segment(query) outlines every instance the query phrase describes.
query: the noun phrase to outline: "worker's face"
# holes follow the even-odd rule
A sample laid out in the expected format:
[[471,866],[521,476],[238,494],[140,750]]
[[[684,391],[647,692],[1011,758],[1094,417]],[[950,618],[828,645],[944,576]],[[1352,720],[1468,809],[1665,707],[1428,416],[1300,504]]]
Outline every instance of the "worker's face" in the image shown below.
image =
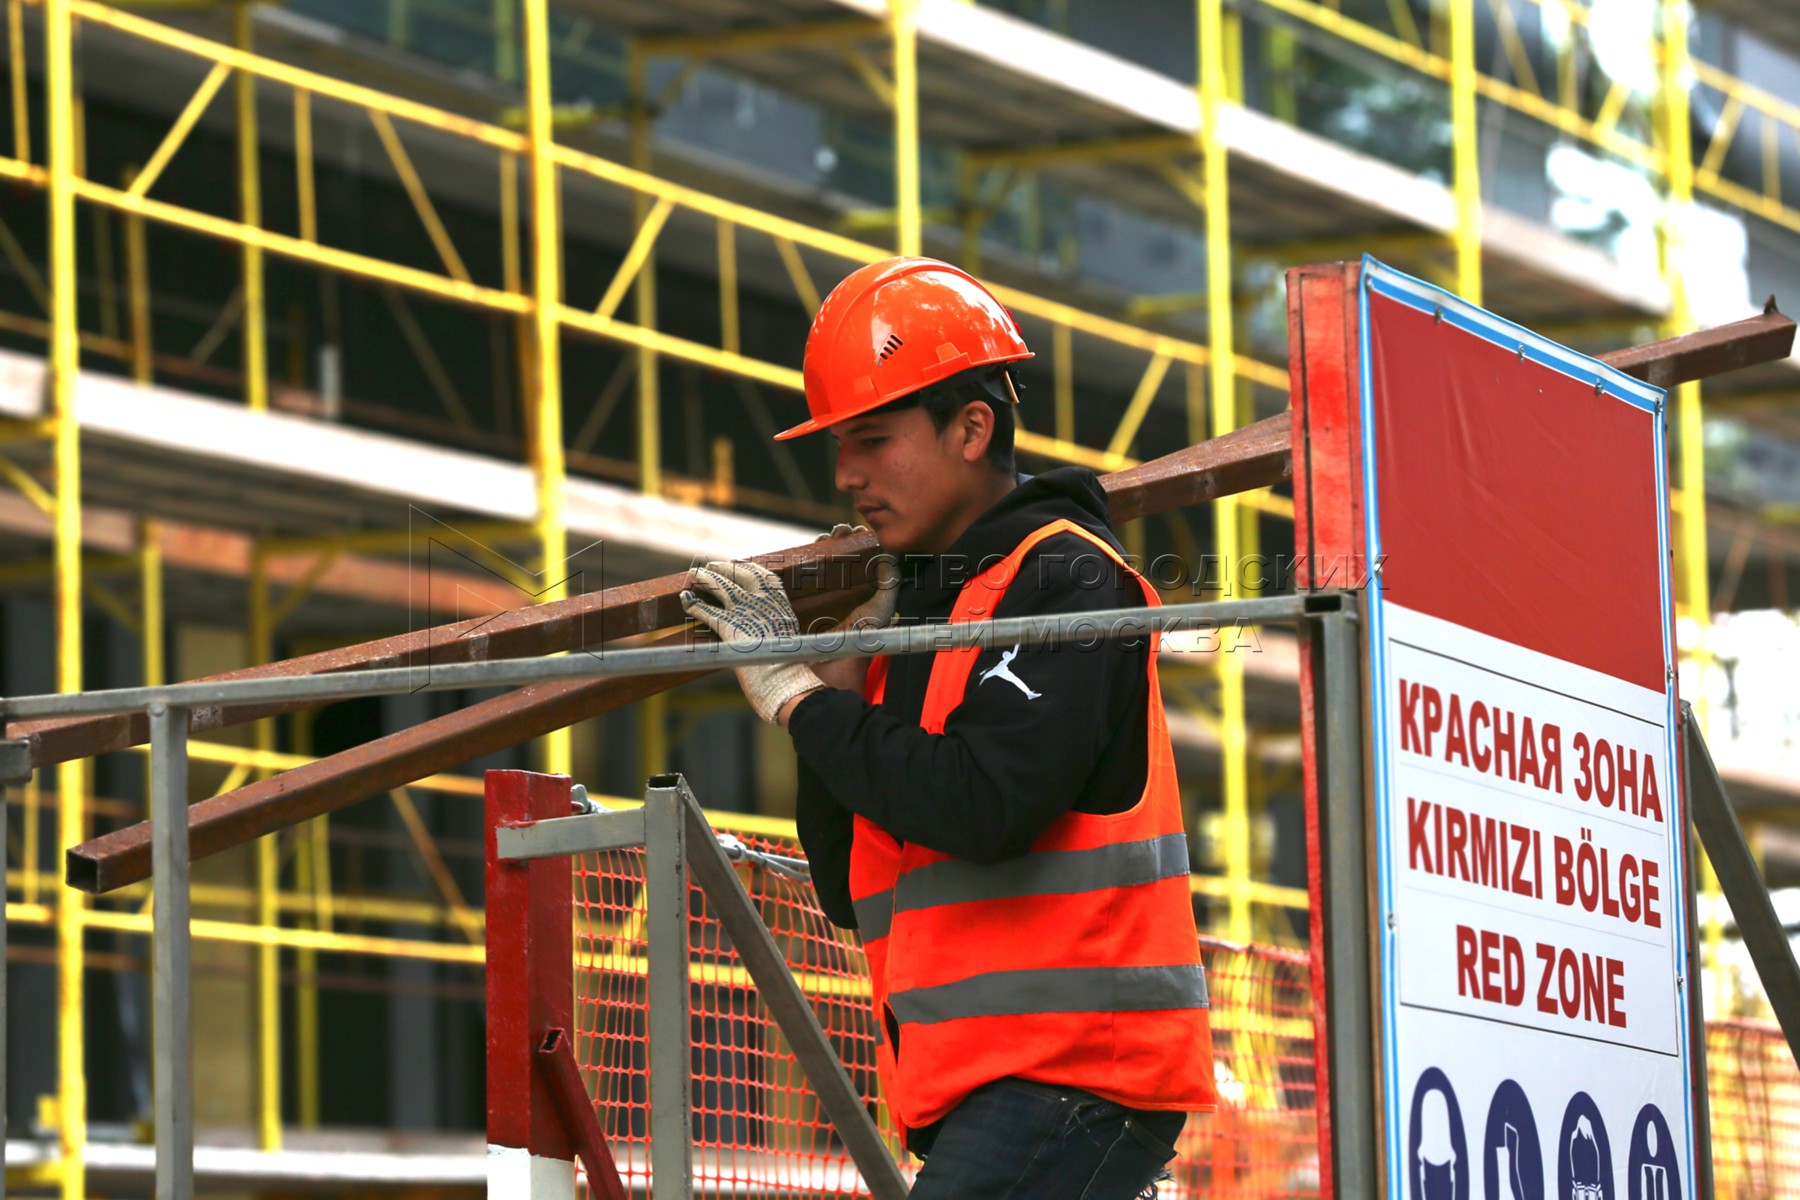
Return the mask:
[[861,519],[873,530],[884,549],[894,554],[943,552],[967,524],[973,505],[984,505],[991,469],[985,459],[994,416],[985,402],[971,402],[939,432],[923,407],[857,417],[832,428],[838,444],[835,486],[851,495]]

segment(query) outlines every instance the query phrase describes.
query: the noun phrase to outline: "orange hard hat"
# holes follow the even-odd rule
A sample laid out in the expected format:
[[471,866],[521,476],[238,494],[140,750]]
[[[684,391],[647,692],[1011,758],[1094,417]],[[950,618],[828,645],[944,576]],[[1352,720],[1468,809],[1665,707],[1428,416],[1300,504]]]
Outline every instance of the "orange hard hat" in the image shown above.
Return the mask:
[[804,384],[810,419],[775,436],[781,440],[820,430],[879,407],[963,371],[1033,357],[1012,314],[975,278],[948,263],[921,257],[895,257],[863,266],[841,281],[823,302],[809,332],[804,358]]

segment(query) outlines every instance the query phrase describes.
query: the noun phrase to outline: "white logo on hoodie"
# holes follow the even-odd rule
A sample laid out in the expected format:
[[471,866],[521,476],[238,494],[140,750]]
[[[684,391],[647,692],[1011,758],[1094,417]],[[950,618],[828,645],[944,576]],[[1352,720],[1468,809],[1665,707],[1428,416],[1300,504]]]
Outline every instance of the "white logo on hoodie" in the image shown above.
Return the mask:
[[978,686],[991,678],[1000,678],[1018,687],[1028,700],[1037,698],[1042,694],[1033,690],[1011,670],[1010,663],[1020,652],[1020,645],[1016,644],[1012,649],[1004,653],[996,666],[981,674],[978,681]]

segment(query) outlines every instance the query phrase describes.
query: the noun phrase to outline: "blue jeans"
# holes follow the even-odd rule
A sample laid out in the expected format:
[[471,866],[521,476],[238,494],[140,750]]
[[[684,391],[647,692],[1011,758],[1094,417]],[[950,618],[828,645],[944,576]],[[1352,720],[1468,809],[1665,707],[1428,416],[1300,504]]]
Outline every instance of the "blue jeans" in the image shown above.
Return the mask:
[[1008,1078],[976,1090],[942,1121],[926,1147],[924,1163],[911,1192],[912,1200],[1131,1200],[1149,1193],[1175,1154],[1174,1143],[1187,1119],[1184,1113],[1137,1111],[1080,1090]]

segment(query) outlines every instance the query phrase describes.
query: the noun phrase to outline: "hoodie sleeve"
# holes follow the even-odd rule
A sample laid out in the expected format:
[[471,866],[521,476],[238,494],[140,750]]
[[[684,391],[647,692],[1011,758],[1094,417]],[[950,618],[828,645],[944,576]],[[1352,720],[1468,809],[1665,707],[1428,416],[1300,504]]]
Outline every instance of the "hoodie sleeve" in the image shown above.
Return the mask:
[[811,881],[823,912],[833,924],[846,929],[857,928],[849,882],[849,866],[854,827],[852,812],[838,804],[817,772],[801,757],[797,766],[796,827],[808,861]]
[[[831,689],[810,696],[794,709],[789,727],[800,761],[845,809],[868,818],[899,839],[979,863],[993,863],[1023,854],[1050,823],[1073,807],[1116,731],[1131,730],[1131,714],[1146,688],[1147,644],[1143,639],[1114,639],[1040,647],[992,647],[982,652],[970,674],[965,697],[940,734],[932,734],[847,690]],[[997,608],[996,618],[1141,607],[1143,596],[1136,582],[1109,563],[1109,571],[1084,583],[1072,572],[1024,571]]]

